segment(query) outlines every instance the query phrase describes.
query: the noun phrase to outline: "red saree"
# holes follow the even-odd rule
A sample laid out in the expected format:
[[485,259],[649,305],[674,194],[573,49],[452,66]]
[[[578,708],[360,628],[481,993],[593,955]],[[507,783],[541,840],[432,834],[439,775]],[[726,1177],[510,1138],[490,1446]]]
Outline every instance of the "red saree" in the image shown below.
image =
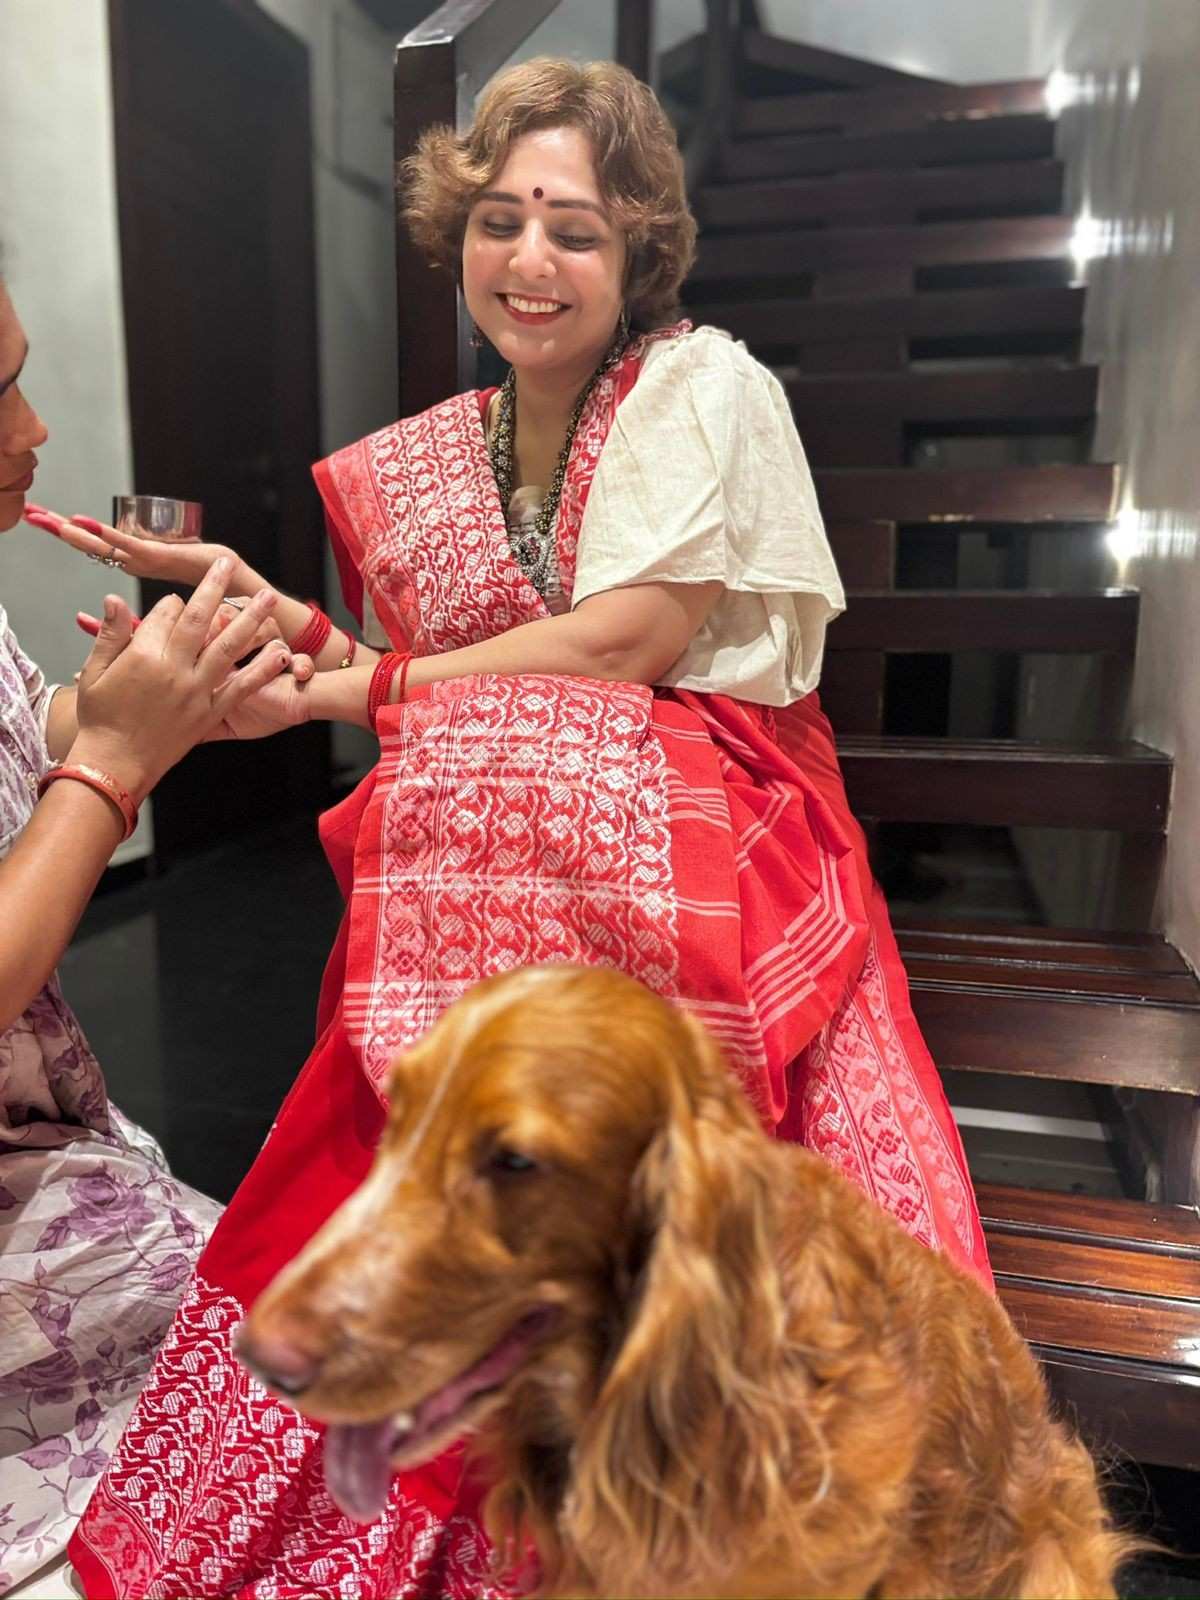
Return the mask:
[[[367,1528],[343,1518],[324,1491],[317,1429],[271,1398],[231,1359],[230,1334],[255,1296],[365,1174],[382,1125],[381,1082],[392,1058],[481,976],[535,960],[579,961],[617,965],[696,1013],[720,1039],[767,1126],[828,1156],[918,1237],[991,1282],[963,1153],[935,1070],[917,1031],[882,898],[870,879],[861,832],[848,813],[829,728],[813,695],[776,714],[726,697],[569,678],[488,676],[440,682],[380,716],[381,761],[355,793],[321,820],[322,840],[349,904],[323,983],[319,1038],[260,1155],[218,1227],[119,1448],[70,1549],[89,1596],[372,1599],[496,1594],[477,1514],[479,1485],[464,1478],[459,1451],[395,1480],[386,1514]],[[480,395],[468,392],[343,450],[315,469],[350,597],[368,594],[395,646],[433,654],[483,639],[548,612],[513,560],[485,446]],[[569,594],[586,495],[615,409],[637,379],[644,338],[594,390],[576,438],[558,520],[559,573]]]

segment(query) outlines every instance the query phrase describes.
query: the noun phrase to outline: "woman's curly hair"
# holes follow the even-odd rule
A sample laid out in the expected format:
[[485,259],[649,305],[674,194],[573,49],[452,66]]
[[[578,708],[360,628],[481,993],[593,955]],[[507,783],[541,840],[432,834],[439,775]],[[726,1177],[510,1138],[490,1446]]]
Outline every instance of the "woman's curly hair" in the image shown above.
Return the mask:
[[592,143],[600,195],[629,246],[624,297],[632,325],[643,330],[665,325],[678,314],[678,293],[694,258],[696,225],[687,204],[682,161],[674,131],[652,91],[625,68],[610,62],[580,63],[546,56],[511,67],[495,77],[482,93],[471,128],[460,135],[445,125],[427,129],[399,171],[404,215],[413,239],[434,264],[461,274],[461,246],[474,197],[494,183],[515,141],[531,131],[564,126],[578,127]]

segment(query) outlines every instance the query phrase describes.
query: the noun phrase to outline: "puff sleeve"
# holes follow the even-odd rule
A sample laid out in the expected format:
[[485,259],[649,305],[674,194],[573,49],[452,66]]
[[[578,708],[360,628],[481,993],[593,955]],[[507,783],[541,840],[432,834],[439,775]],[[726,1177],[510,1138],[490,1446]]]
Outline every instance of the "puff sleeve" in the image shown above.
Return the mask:
[[812,479],[782,386],[743,346],[718,329],[702,328],[650,346],[637,382],[619,407],[597,464],[580,532],[572,605],[605,590],[650,582],[695,583],[719,580],[725,587],[706,623],[661,682],[665,685],[724,693],[771,706],[786,705],[814,689],[819,678],[826,624],[844,609],[844,595],[819,511]]

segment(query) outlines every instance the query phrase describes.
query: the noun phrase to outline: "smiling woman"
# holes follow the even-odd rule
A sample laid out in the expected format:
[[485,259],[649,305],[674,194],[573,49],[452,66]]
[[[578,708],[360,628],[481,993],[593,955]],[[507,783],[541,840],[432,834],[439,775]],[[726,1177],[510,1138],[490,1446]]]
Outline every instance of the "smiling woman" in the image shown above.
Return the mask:
[[[328,621],[281,600],[279,619],[320,641],[305,714],[359,720],[380,736],[380,763],[359,790],[323,821],[323,839],[349,904],[323,987],[317,1046],[201,1263],[193,1290],[71,1551],[92,1593],[271,1596],[319,1591],[367,1599],[502,1593],[479,1514],[480,1478],[454,1449],[392,1476],[386,1438],[336,1434],[328,1447],[338,1498],[371,1516],[369,1527],[349,1525],[326,1492],[322,1434],[273,1400],[234,1359],[232,1338],[245,1310],[364,1177],[381,1132],[391,1064],[480,978],[543,961],[618,968],[707,1023],[766,1130],[809,1145],[849,1174],[920,1241],[991,1283],[974,1200],[946,1099],[908,1007],[903,971],[816,696],[826,625],[844,603],[804,454],[780,382],[723,332],[679,320],[677,302],[695,240],[675,137],[650,90],[618,66],[539,60],[508,70],[485,92],[470,130],[431,129],[405,171],[407,216],[418,242],[460,281],[472,316],[512,367],[501,389],[461,393],[343,449],[314,469],[350,607],[365,625],[367,643],[331,642]],[[417,1418],[448,1444],[460,1413],[440,1391]],[[101,533],[166,576],[179,554]],[[519,1139],[492,1178],[509,1189],[523,1182]],[[367,1362],[387,1359],[352,1313],[338,1336],[367,1342]],[[179,1462],[168,1492],[143,1469],[148,1459]],[[449,1168],[437,1173],[457,1236],[459,1195]],[[445,1304],[420,1307],[436,1340]],[[61,528],[82,549],[97,533]]]

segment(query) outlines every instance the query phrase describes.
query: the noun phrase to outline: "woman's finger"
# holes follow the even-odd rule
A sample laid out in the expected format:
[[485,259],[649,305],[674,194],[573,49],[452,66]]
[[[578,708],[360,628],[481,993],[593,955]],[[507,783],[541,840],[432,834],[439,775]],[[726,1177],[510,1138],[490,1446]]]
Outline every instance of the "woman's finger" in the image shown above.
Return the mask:
[[213,694],[213,711],[222,720],[230,716],[249,697],[277,679],[291,663],[291,653],[280,641],[265,648],[247,664],[229,676]]
[[178,616],[167,645],[168,653],[182,665],[195,666],[209,636],[213,619],[222,600],[232,573],[232,562],[225,556],[212,563]]
[[158,601],[142,620],[138,630],[137,649],[161,655],[167,648],[176,624],[184,609],[184,603],[181,597],[175,594],[168,594]]
[[118,597],[110,595],[104,599],[104,618],[91,651],[80,675],[80,682],[86,688],[94,684],[109,666],[127,647],[133,635],[133,615],[128,606]]
[[27,506],[23,519],[42,531],[49,532],[81,553],[100,559],[110,556],[112,547],[102,539],[82,529],[55,513],[41,510],[31,511]]
[[264,588],[222,629],[217,629],[214,638],[212,630],[197,663],[199,672],[215,687],[227,677],[236,663],[254,650],[263,633],[263,623],[279,598],[272,589]]

